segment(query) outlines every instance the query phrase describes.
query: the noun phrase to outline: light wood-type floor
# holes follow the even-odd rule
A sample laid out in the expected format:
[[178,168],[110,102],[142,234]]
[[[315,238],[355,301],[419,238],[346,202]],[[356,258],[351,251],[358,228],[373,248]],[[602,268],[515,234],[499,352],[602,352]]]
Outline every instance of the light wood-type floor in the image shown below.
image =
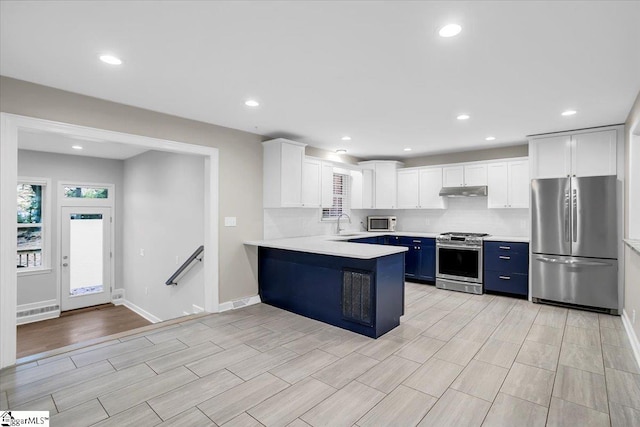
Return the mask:
[[58,318],[17,326],[17,357],[20,358],[82,342],[134,329],[151,324],[147,320],[122,305],[106,304],[102,305],[63,313],[61,317]]
[[353,426],[544,426],[640,426],[640,373],[619,317],[540,305],[503,297],[469,295],[408,283],[406,287],[406,313],[401,326],[376,341],[262,304],[190,320],[7,369],[0,373],[1,408],[51,410],[51,426],[150,426],[154,425],[173,426]]

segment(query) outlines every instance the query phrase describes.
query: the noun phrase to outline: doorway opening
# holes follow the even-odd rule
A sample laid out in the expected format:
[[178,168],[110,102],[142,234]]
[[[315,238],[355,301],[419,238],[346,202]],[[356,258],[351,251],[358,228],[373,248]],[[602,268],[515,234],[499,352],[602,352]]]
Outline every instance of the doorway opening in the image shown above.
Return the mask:
[[[0,368],[14,364],[16,360],[16,329],[18,308],[46,317],[52,311],[59,312],[107,303],[123,304],[151,322],[165,321],[176,316],[170,313],[156,313],[152,307],[174,306],[182,294],[189,293],[187,280],[177,286],[165,286],[164,282],[194,249],[194,242],[187,242],[188,249],[179,246],[171,256],[171,263],[165,262],[162,282],[155,277],[153,284],[123,289],[122,273],[113,270],[117,260],[127,259],[131,271],[140,274],[132,282],[146,280],[145,272],[155,272],[155,266],[133,261],[150,261],[159,246],[152,238],[144,242],[145,248],[139,247],[135,230],[145,223],[157,225],[157,218],[145,211],[125,233],[116,222],[120,221],[113,205],[101,204],[101,197],[81,197],[88,186],[76,181],[54,180],[47,185],[50,190],[57,189],[59,200],[55,209],[50,208],[45,228],[56,235],[56,239],[47,238],[43,231],[42,249],[38,249],[40,267],[29,272],[24,270],[19,274],[30,279],[49,273],[56,275],[54,293],[45,298],[46,306],[32,307],[28,304],[18,305],[18,281],[16,265],[17,239],[15,200],[4,196],[0,202],[0,282],[0,337]],[[139,161],[139,167],[149,170],[171,156],[200,159],[199,175],[200,201],[196,209],[180,212],[180,202],[172,206],[181,214],[180,221],[197,217],[200,227],[181,224],[197,232],[198,244],[205,246],[205,256],[200,268],[194,270],[201,284],[193,311],[218,312],[218,150],[214,148],[146,137],[2,113],[2,131],[0,149],[0,189],[4,195],[15,194],[18,181],[18,151],[29,134],[40,133],[78,142],[109,151],[109,145],[115,145],[115,152],[136,151],[131,157],[144,152],[157,153]],[[181,177],[175,175],[192,168],[157,168],[159,175],[147,186],[128,185],[135,194],[130,198],[143,206],[149,204],[146,195],[164,194],[155,187],[162,182],[166,188]],[[178,231],[184,229],[167,222],[163,227]],[[182,308],[178,315],[191,314],[191,303],[188,310]],[[164,246],[176,246],[170,236]],[[117,186],[108,190],[111,196],[119,191]],[[127,247],[122,247],[123,236],[129,239]],[[183,187],[173,189],[183,194]]]

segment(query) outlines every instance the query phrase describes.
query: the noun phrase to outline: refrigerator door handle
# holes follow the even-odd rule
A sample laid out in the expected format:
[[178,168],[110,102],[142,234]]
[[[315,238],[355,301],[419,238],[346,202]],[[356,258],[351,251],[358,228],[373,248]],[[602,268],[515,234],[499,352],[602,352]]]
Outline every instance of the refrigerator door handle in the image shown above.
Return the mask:
[[578,266],[608,266],[612,265],[611,263],[595,261],[568,260],[563,260],[554,258],[542,257],[537,257],[536,260],[543,262],[561,264],[573,265]]
[[570,197],[570,192],[565,190],[564,219],[564,227],[565,241],[568,242],[571,240],[571,228],[570,230],[571,218],[570,206],[571,202]]
[[577,191],[574,187],[573,192],[572,215],[572,228],[573,242],[577,242],[578,235],[577,224],[578,220],[577,207],[578,200],[577,202]]

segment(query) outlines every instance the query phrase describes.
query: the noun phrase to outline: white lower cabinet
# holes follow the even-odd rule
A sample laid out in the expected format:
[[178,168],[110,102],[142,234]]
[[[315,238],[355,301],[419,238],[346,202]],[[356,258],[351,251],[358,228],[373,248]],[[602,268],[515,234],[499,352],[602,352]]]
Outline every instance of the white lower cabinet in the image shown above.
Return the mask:
[[529,175],[529,166],[527,160],[514,161],[494,163],[490,163],[487,170],[488,182],[488,208],[529,208],[529,188],[530,184]]

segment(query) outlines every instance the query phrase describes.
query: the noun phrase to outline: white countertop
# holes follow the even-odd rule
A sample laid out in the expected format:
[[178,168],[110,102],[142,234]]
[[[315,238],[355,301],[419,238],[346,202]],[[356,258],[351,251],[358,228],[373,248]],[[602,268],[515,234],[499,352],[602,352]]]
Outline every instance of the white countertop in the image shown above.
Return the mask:
[[640,254],[640,240],[630,239],[624,239],[624,241],[631,249]]
[[[253,241],[243,242],[247,245],[327,255],[363,259],[371,259],[407,251],[406,247],[384,245],[355,243],[348,242],[348,240],[360,238],[390,235],[399,236],[434,238],[441,233],[425,232],[396,231],[398,232],[349,232],[342,235],[327,235]],[[529,237],[489,236],[484,240],[495,241],[518,242],[529,242]]]
[[371,259],[404,252],[408,250],[404,247],[372,244],[354,243],[349,242],[346,240],[363,237],[369,237],[390,234],[388,233],[355,233],[348,235],[327,235],[255,241],[248,241],[244,244],[249,245],[302,252],[350,258],[367,259]]

